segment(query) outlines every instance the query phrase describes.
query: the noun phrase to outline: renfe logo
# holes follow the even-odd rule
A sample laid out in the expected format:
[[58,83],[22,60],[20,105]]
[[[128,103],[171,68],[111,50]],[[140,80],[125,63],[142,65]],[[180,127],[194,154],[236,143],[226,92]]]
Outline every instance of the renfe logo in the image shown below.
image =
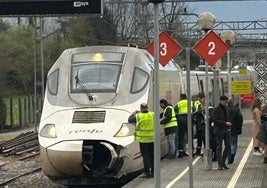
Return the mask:
[[83,129],[79,130],[71,130],[70,129],[69,134],[86,133],[92,134],[101,133],[103,132],[103,130],[91,129],[93,130],[89,129]]
[[82,7],[89,6],[89,2],[88,2],[77,1],[73,2],[73,7]]

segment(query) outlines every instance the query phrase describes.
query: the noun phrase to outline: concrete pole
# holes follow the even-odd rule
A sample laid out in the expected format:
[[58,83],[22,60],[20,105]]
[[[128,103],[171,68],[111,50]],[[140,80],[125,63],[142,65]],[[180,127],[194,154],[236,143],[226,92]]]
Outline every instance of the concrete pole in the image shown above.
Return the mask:
[[220,72],[221,58],[215,65],[214,80],[214,94],[213,99],[214,97],[213,106],[216,106],[219,102],[219,96],[221,95],[220,92],[220,85],[219,87],[220,81]]
[[193,153],[192,148],[193,144],[192,131],[192,125],[191,116],[192,111],[191,104],[191,96],[190,79],[190,49],[188,46],[186,49],[186,81],[187,85],[188,107],[187,121],[188,127],[187,126],[188,132],[188,148],[189,158],[188,162],[189,170],[189,182],[190,188],[193,188],[193,167],[192,162],[193,158],[192,153]]
[[229,99],[233,98],[231,96],[231,69],[230,54],[230,50],[228,50],[227,53],[227,62],[228,76],[228,95]]
[[210,170],[212,169],[211,152],[209,140],[209,113],[208,109],[209,103],[209,90],[208,83],[209,85],[208,78],[208,64],[205,60],[206,81],[205,88],[205,121],[205,138],[206,146],[204,152],[204,156],[205,170]]
[[43,19],[44,18],[40,17],[40,51],[41,67],[41,80],[42,96],[42,100],[44,97],[44,66],[43,53],[44,49],[43,48]]
[[155,132],[154,137],[154,187],[156,188],[160,188],[161,186],[161,182],[160,169],[161,171],[160,162],[160,135],[159,125],[160,127],[159,118],[159,79],[159,75],[158,77],[159,71],[159,36],[158,15],[158,3],[154,4],[154,34],[155,32],[154,39],[154,114],[155,112],[154,121],[155,129],[154,127]]
[[37,114],[37,49],[36,51],[37,46],[36,42],[37,34],[37,20],[35,16],[34,22],[35,26],[34,31],[34,124],[35,126],[34,131],[36,132],[38,131]]

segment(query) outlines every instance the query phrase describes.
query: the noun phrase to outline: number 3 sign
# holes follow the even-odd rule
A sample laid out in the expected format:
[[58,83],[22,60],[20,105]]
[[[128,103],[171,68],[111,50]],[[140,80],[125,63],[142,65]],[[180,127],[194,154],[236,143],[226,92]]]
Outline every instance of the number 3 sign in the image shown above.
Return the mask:
[[212,66],[226,53],[229,48],[229,46],[212,30],[210,30],[205,36],[205,37],[200,40],[193,48],[202,58],[206,60],[209,65]]
[[[166,32],[162,31],[159,35],[159,60],[161,65],[164,66],[176,55],[181,52],[182,48],[176,41],[169,36]],[[153,57],[154,55],[154,42],[150,43],[148,47],[147,46],[147,50]]]

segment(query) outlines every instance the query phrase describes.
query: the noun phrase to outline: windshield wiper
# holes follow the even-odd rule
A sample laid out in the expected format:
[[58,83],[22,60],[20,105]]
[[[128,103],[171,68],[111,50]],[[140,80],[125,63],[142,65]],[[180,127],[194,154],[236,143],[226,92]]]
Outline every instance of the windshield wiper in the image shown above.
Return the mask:
[[82,88],[82,90],[86,92],[87,95],[89,100],[92,101],[94,99],[92,94],[88,92],[83,83],[79,78],[78,75],[78,70],[77,73],[75,77],[76,83],[76,89],[78,85]]

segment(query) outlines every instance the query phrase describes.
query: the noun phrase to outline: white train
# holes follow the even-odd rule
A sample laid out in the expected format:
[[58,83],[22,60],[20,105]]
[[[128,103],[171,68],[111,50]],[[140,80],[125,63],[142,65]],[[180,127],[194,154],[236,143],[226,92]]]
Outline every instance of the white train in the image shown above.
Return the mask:
[[[139,150],[139,145],[134,139],[134,125],[127,123],[128,118],[133,111],[138,110],[142,102],[147,102],[150,109],[154,109],[153,85],[154,81],[153,74],[153,57],[145,50],[134,47],[110,46],[92,46],[65,50],[53,65],[48,74],[46,90],[39,130],[39,139],[43,172],[50,178],[64,184],[107,184],[126,179],[130,175],[141,172],[143,168],[142,157]],[[174,105],[179,99],[180,94],[186,91],[186,74],[175,62],[171,61],[165,67],[159,66],[159,72],[160,98],[164,98]],[[200,92],[205,92],[205,71],[190,71],[191,91],[193,99]],[[221,72],[219,80],[220,94],[227,94],[227,72]],[[166,155],[168,150],[166,139],[163,132],[163,127],[161,127],[161,156]],[[213,82],[213,73],[209,72],[209,93],[212,98]],[[232,79],[236,80],[241,76],[236,72],[232,72]],[[249,73],[244,79],[252,79]]]
[[[127,123],[128,118],[133,111],[138,110],[142,102],[148,103],[149,108],[153,110],[153,57],[145,50],[134,47],[110,46],[91,46],[65,50],[53,65],[48,74],[45,96],[39,130],[39,137],[42,165],[43,172],[50,178],[65,184],[102,184],[113,183],[117,180],[121,180],[128,175],[140,172],[143,168],[142,158],[139,149],[139,145],[134,139],[134,125]],[[166,98],[171,103],[176,103],[183,89],[181,78],[181,70],[178,65],[171,60],[165,67],[159,66],[159,72],[160,98]],[[162,128],[161,141],[162,145],[161,154],[163,157],[167,152],[167,144]]]
[[[218,75],[220,75],[215,77],[214,76],[214,72],[211,70],[209,70],[208,75],[208,84],[209,102],[214,105],[218,105],[215,103],[214,94],[214,82],[216,81],[218,85],[218,89],[219,89],[216,94],[218,94],[218,97],[222,95],[227,95],[227,97],[229,93],[228,80],[228,72],[226,71],[220,71]],[[201,92],[206,93],[206,72],[203,70],[199,71],[190,71],[190,87],[192,99],[195,100],[197,96],[197,94]],[[247,73],[245,74],[240,74],[238,70],[232,70],[231,73],[231,81],[239,81],[244,80],[252,82],[251,83],[251,87],[255,83],[257,79],[257,75],[253,68],[251,67],[247,67]],[[240,95],[232,95],[230,98],[234,100],[235,103],[239,102],[242,106],[243,101],[242,100],[242,96],[240,99]],[[187,75],[186,71],[182,71],[182,78],[183,84],[185,87],[185,91],[187,91],[186,76]],[[252,94],[253,92],[253,88],[251,88]]]

